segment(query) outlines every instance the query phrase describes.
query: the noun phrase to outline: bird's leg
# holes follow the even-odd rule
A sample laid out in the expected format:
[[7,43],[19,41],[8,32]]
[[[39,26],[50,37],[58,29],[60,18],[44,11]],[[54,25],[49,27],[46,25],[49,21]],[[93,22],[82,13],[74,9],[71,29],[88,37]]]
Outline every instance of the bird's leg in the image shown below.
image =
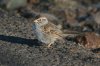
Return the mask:
[[47,47],[50,48],[52,44],[51,42],[50,45],[49,43]]

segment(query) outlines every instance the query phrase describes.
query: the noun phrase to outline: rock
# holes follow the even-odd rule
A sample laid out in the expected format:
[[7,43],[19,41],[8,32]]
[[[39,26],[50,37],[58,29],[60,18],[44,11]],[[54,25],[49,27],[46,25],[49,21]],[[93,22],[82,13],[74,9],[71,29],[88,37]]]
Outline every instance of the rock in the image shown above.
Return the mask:
[[100,12],[96,12],[98,13],[94,14],[94,16],[93,16],[95,21],[99,26],[100,24]]
[[79,43],[85,47],[85,48],[90,49],[95,49],[100,48],[100,35],[97,34],[93,32],[87,32],[83,35],[85,36],[78,37],[78,39]]
[[57,7],[59,7],[63,9],[68,8],[72,9],[72,10],[77,8],[79,5],[76,1],[72,0],[54,0],[55,3]]
[[25,7],[27,4],[27,0],[10,0],[7,4],[7,9],[12,10],[18,8]]

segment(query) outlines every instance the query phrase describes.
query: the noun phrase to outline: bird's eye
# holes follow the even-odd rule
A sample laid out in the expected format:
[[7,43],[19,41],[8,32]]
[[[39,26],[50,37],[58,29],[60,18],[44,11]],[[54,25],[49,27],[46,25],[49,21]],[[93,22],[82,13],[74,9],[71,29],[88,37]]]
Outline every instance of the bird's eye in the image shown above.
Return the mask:
[[38,20],[39,23],[41,20]]

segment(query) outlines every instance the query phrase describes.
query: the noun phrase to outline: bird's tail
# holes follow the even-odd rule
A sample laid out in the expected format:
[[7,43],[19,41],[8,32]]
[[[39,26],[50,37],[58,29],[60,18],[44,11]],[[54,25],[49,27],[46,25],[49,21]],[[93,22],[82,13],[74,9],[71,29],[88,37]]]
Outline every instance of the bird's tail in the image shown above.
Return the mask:
[[63,35],[61,36],[65,37],[69,37],[67,36],[74,37],[75,37],[83,33],[80,32],[67,30],[64,30],[63,33]]

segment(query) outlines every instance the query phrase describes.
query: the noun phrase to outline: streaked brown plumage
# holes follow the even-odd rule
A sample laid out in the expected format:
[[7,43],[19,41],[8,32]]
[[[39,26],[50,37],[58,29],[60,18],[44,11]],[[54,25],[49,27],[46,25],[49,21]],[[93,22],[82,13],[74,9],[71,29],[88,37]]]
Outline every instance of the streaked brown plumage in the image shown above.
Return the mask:
[[[48,21],[48,19],[46,17],[41,17],[33,21],[33,31],[34,31],[34,33],[36,35],[36,37],[40,41],[46,44],[48,44],[48,47],[50,47],[51,46],[51,44],[54,44],[54,43],[56,40],[62,40],[63,43],[65,40],[63,39],[66,36],[72,35],[72,36],[75,35],[75,33],[68,33],[68,34],[64,34],[62,31],[59,27],[57,27],[58,26]],[[77,33],[76,34],[77,34]]]

